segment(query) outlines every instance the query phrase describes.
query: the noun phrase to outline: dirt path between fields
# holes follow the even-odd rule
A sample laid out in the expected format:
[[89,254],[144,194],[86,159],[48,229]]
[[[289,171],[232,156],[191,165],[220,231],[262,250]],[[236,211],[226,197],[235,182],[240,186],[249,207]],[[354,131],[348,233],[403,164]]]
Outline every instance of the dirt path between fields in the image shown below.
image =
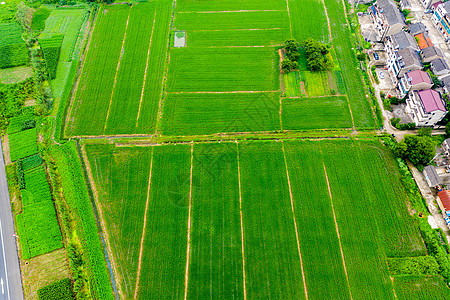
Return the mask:
[[[94,197],[94,201],[97,208],[98,214],[101,224],[103,234],[109,258],[114,275],[117,279],[119,274],[117,266],[115,262],[115,258],[112,251],[109,236],[107,229],[102,207],[99,201],[99,195],[94,179],[92,171],[84,145],[82,145],[81,148],[82,158],[86,167],[86,169]],[[120,281],[116,281],[118,291],[120,298],[124,299],[121,286]]]
[[284,143],[285,142],[281,141],[283,154],[285,165],[289,191],[291,206],[292,213],[293,215],[293,219],[295,230],[297,245],[299,256],[301,269],[304,288],[305,295],[306,299],[308,299],[308,295],[305,276],[304,271],[303,262],[301,253],[299,237],[298,232],[298,228],[295,216],[295,212],[293,195],[292,190],[289,173],[286,155]]
[[143,228],[142,235],[140,243],[140,247],[138,263],[136,281],[134,297],[134,299],[137,299],[140,280],[141,268],[142,259],[143,255],[143,250],[145,237],[147,221],[147,215],[149,204],[151,185],[152,174],[154,151],[152,147],[152,153],[151,158],[148,185],[146,203],[145,208],[143,224]]
[[247,298],[246,281],[245,262],[245,258],[244,237],[243,221],[242,202],[242,195],[241,182],[240,163],[239,150],[239,146],[238,141],[235,141],[237,146],[237,153],[238,173],[239,194],[240,219],[241,233],[241,248],[243,267],[243,280],[244,300],[248,299]]
[[143,84],[141,92],[140,100],[137,117],[136,124],[136,128],[138,127],[138,123],[139,121],[142,103],[144,95],[144,92],[146,84],[147,74],[149,63],[150,54],[154,31],[156,20],[156,13],[157,11],[155,10],[153,21],[152,29],[150,39],[147,53],[146,64],[144,74]]
[[327,11],[327,6],[326,8],[325,2],[326,1],[322,0],[323,5],[325,14],[327,20],[327,24],[330,41],[331,44],[333,40],[331,33],[331,27],[330,22]]
[[191,235],[191,223],[192,193],[193,187],[192,183],[193,179],[193,155],[194,143],[192,143],[191,146],[191,156],[190,177],[190,182],[189,203],[188,223],[187,238],[187,248],[186,261],[185,282],[185,290],[184,299],[186,300],[187,298],[188,289],[189,269],[190,257]]
[[346,267],[345,259],[342,246],[339,229],[335,213],[331,189],[325,164],[323,161],[323,166],[329,194],[333,215],[335,226],[336,231],[338,238],[341,255],[344,270],[346,278],[350,296],[351,299],[353,299],[350,287],[348,275]]
[[292,26],[291,16],[290,13],[289,4],[288,0],[286,0],[286,4],[288,16],[289,18],[290,31],[291,37],[293,33]]
[[3,151],[4,155],[5,165],[8,165],[12,163],[10,156],[10,150],[9,139],[8,134],[5,134],[4,137],[2,145],[3,145]]
[[110,100],[104,126],[104,132],[106,132],[107,125],[111,108],[116,86],[118,74],[123,56],[124,54],[124,48],[126,40],[127,34],[127,29],[129,24],[129,20],[131,12],[130,8],[126,24],[124,36],[122,43],[121,54],[118,61],[115,74],[114,79],[113,87],[111,93]]

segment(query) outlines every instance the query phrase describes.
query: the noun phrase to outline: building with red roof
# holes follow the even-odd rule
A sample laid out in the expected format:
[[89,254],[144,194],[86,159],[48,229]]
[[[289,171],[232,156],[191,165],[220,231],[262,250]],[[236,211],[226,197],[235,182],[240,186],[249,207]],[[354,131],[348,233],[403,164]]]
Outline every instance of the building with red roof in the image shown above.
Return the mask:
[[430,89],[433,85],[430,75],[428,73],[421,70],[416,70],[409,72],[404,74],[404,75],[399,82],[397,87],[401,98],[405,97],[410,90],[421,90]]
[[441,202],[443,207],[442,207],[446,214],[448,216],[450,216],[450,191],[448,190],[443,190],[438,192],[438,196]]
[[406,108],[406,112],[411,114],[413,119],[417,126],[433,126],[443,118],[447,114],[447,110],[444,102],[440,95],[437,91],[430,89],[426,89],[428,90],[414,91],[411,93],[406,101],[407,106]]
[[415,37],[420,49],[424,49],[433,46],[433,44],[427,33],[422,33],[415,35]]

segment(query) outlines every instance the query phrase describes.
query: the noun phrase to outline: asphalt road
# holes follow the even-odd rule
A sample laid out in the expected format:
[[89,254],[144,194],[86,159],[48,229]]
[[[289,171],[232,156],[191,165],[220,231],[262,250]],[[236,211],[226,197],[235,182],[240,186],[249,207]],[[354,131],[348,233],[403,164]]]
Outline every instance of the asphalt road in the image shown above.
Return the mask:
[[11,206],[6,177],[5,166],[1,141],[0,139],[0,300],[24,300],[23,291],[16,242],[14,235],[13,237],[14,232],[13,217],[12,218]]

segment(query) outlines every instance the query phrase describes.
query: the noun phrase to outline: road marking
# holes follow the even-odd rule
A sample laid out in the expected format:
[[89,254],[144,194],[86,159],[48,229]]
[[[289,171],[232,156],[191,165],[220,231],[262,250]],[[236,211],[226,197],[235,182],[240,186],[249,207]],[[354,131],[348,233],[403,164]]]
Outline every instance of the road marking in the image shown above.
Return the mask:
[[[6,287],[7,291],[8,299],[10,299],[10,295],[8,279],[8,275],[6,265],[6,261],[4,245],[3,233],[2,228],[2,224],[0,219],[0,235],[2,246],[3,256],[5,272],[6,280]],[[3,291],[3,283],[2,284],[2,294],[4,294]],[[2,283],[3,281],[3,279],[2,278]]]
[[4,293],[4,282],[2,277],[0,281],[0,282],[2,293],[3,295]]

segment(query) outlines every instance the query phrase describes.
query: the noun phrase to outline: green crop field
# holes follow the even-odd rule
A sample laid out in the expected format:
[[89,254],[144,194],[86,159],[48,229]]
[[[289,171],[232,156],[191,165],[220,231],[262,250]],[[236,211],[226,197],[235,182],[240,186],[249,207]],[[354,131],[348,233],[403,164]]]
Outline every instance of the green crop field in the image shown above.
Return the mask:
[[5,68],[19,66],[27,64],[29,60],[28,50],[22,37],[22,29],[19,24],[15,23],[7,23],[1,24],[0,22],[0,54],[1,52],[0,61],[0,69]]
[[10,156],[12,161],[16,161],[18,159],[27,157],[37,153],[38,152],[37,141],[37,133],[35,128],[29,129],[22,131],[9,135],[10,151]]
[[283,111],[282,113],[283,129],[292,130],[318,129],[325,128],[351,128],[352,126],[351,118],[346,96],[335,96],[333,97],[303,98],[288,99],[290,98],[283,99]]
[[[409,214],[405,203],[408,199],[400,184],[399,174],[389,151],[376,142],[342,141],[303,142],[294,141],[276,142],[215,143],[203,144],[160,146],[137,148],[103,144],[85,145],[111,244],[121,291],[125,298],[133,297],[138,285],[138,298],[147,299],[160,294],[182,297],[186,291],[188,298],[201,295],[211,295],[215,298],[242,298],[244,293],[251,298],[271,297],[280,298],[305,298],[305,288],[309,298],[320,299],[327,298],[358,299],[364,296],[373,299],[388,299],[394,296],[394,286],[389,277],[386,262],[387,257],[425,255],[425,248],[414,220]],[[370,165],[370,173],[365,170],[365,165]]]
[[396,276],[394,280],[394,284],[396,292],[398,299],[403,300],[407,300],[436,299],[434,300],[443,299],[448,299],[450,296],[450,290],[443,279],[438,276]]
[[292,36],[298,40],[303,40],[310,38],[326,43],[330,42],[327,19],[326,18],[324,6],[322,0],[288,0],[292,26]]
[[43,166],[40,166],[35,168],[25,171],[24,178],[25,176],[26,189],[21,191],[22,197],[22,213],[16,216],[18,225],[18,234],[20,238],[20,244],[22,252],[22,257],[26,259],[50,252],[63,247],[61,234],[56,216],[49,185],[47,181]]

